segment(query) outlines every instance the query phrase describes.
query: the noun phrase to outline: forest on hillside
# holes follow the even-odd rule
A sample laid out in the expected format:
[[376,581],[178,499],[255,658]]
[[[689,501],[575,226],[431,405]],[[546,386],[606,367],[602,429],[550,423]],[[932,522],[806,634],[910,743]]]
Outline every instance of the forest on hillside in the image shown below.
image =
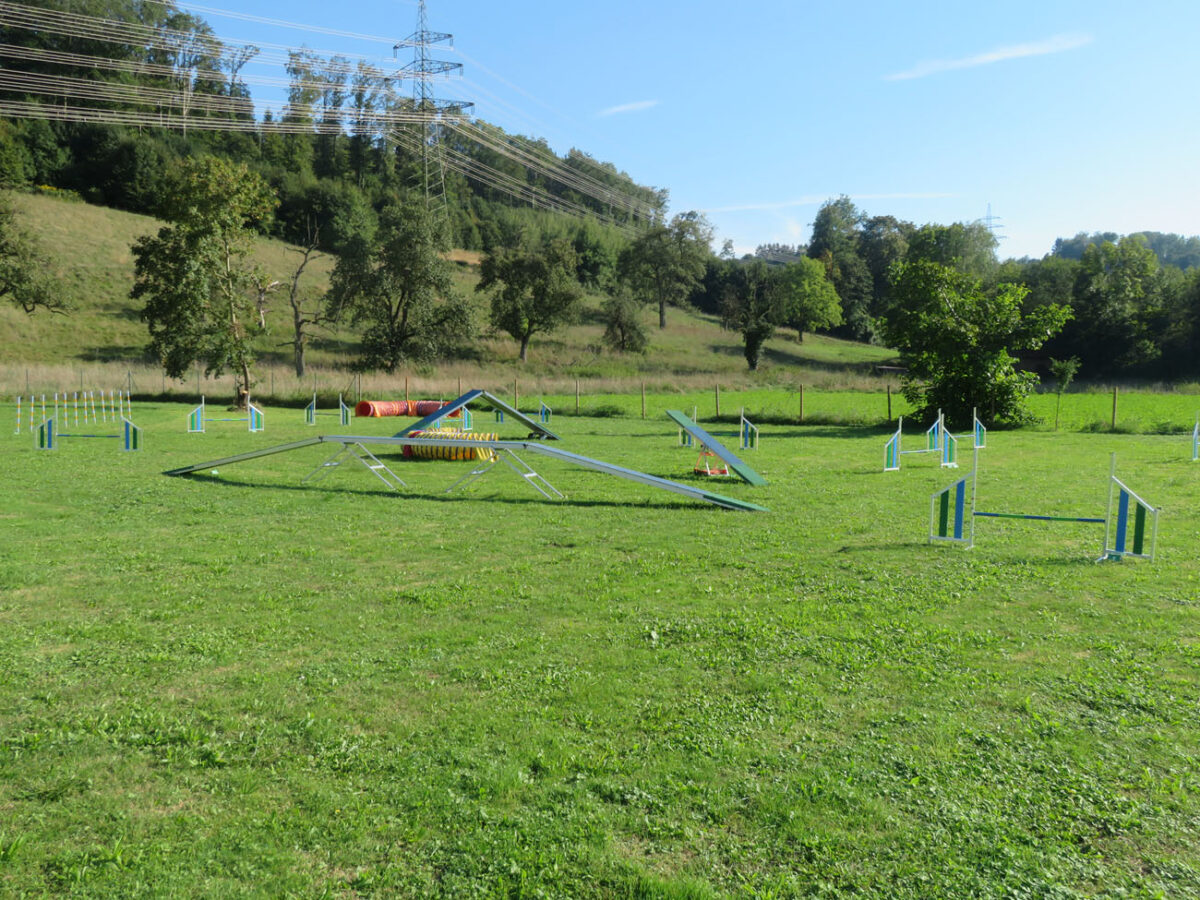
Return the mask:
[[[574,148],[561,157],[544,141],[507,133],[451,105],[430,109],[402,91],[404,82],[376,67],[300,48],[286,52],[287,103],[276,112],[258,105],[243,72],[258,48],[224,43],[203,18],[170,4],[119,0],[37,0],[4,10],[0,25],[0,185],[18,190],[39,186],[75,193],[91,202],[180,222],[181,173],[197,158],[219,159],[261,182],[261,209],[238,225],[339,256],[339,269],[323,306],[304,312],[309,326],[341,316],[356,317],[367,338],[357,365],[393,368],[405,359],[450,354],[462,343],[407,327],[380,335],[365,297],[389,279],[388,261],[410,238],[433,252],[452,246],[483,252],[482,287],[489,292],[489,324],[517,340],[522,358],[531,335],[556,329],[578,314],[581,290],[602,296],[608,346],[616,353],[641,352],[648,346],[645,307],[656,310],[662,328],[667,306],[691,306],[713,315],[744,338],[748,366],[755,368],[762,343],[780,328],[824,332],[861,341],[884,342],[907,301],[896,280],[906,263],[923,262],[946,268],[976,285],[981,296],[1015,296],[1025,317],[1061,308],[1063,324],[1021,357],[1024,365],[1047,373],[1050,359],[1077,359],[1081,377],[1180,379],[1200,376],[1200,238],[1163,234],[1082,234],[1062,239],[1041,259],[1000,259],[996,237],[981,223],[921,224],[869,214],[843,195],[820,207],[806,246],[766,245],[739,260],[727,245],[714,254],[711,229],[703,216],[688,212],[667,217],[667,191],[637,184],[617,167]],[[413,319],[462,329],[468,321],[455,298],[438,294],[448,282],[434,265],[416,296],[432,303]],[[385,316],[397,316],[407,301],[403,291],[386,301]],[[414,224],[418,204],[435,215]]]

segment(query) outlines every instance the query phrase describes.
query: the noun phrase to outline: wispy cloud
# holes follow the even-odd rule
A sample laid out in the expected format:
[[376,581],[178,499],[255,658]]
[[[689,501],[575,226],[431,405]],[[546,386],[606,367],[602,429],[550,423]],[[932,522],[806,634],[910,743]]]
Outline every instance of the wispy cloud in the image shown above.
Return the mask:
[[610,107],[597,113],[597,117],[604,117],[626,113],[643,111],[654,107],[659,104],[659,100],[644,100]]
[[[776,201],[703,209],[704,213],[719,213],[753,211],[768,211],[788,209],[797,207],[818,205],[832,198],[832,194],[806,196],[783,201]],[[886,193],[849,195],[851,200],[858,201],[946,199],[958,196],[950,193],[925,193]]]
[[1094,38],[1087,34],[1062,34],[1040,41],[1001,47],[973,56],[950,60],[933,60],[921,62],[908,70],[884,76],[884,80],[893,81],[917,79],[948,71],[971,68],[1022,58],[1054,54],[1080,48],[1090,43]]

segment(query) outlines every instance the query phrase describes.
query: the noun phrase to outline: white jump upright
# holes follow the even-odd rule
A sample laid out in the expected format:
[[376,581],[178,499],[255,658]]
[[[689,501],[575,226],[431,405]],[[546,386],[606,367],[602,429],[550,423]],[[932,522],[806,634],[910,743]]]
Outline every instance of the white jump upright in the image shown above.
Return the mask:
[[940,453],[940,466],[944,468],[957,468],[957,453],[958,439],[946,429],[943,412],[939,409],[936,421],[925,432],[926,445],[923,449],[909,450],[902,450],[903,432],[903,416],[899,417],[897,430],[885,445],[884,471],[899,471],[901,467],[901,456],[911,454]]
[[352,411],[344,402],[343,395],[339,394],[337,413],[322,413],[318,412],[317,403],[317,393],[314,391],[312,399],[310,403],[305,409],[305,423],[309,426],[315,426],[317,415],[338,415],[341,426],[348,427],[350,423],[350,419]]
[[974,452],[975,464],[971,472],[931,496],[929,541],[958,543],[970,547],[974,546],[975,518],[1007,519],[1092,524],[1104,524],[1105,532],[1102,552],[1097,561],[1119,560],[1127,556],[1154,560],[1159,510],[1135,493],[1116,476],[1116,453],[1110,456],[1109,493],[1105,517],[1100,517],[980,511],[976,508],[978,461],[978,447]]
[[262,411],[258,408],[247,398],[247,415],[243,417],[206,417],[205,399],[202,394],[200,405],[193,409],[188,416],[188,433],[205,433],[205,423],[212,422],[240,422],[244,421],[248,423],[248,429],[251,433],[265,431],[265,421]]

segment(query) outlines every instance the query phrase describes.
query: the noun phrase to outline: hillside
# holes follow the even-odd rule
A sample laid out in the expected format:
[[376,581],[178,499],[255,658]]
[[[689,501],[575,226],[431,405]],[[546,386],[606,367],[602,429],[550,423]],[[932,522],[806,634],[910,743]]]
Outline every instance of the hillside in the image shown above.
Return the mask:
[[[75,310],[69,315],[26,315],[12,306],[0,305],[0,344],[4,349],[0,386],[7,391],[22,390],[26,367],[37,366],[45,383],[71,383],[53,370],[75,371],[86,365],[110,365],[116,372],[158,370],[145,356],[147,332],[129,295],[134,265],[129,245],[162,224],[152,218],[51,196],[25,194],[14,198],[21,219],[43,242],[64,285],[65,297]],[[671,309],[666,331],[651,327],[651,349],[645,356],[622,356],[603,349],[598,296],[591,296],[580,323],[551,336],[535,338],[527,365],[517,363],[515,344],[502,334],[480,338],[470,359],[413,368],[414,376],[455,378],[467,375],[494,383],[509,380],[514,373],[535,378],[605,380],[617,387],[645,379],[660,383],[700,383],[718,375],[724,380],[763,383],[782,380],[854,386],[874,381],[873,366],[893,357],[887,349],[816,336],[798,342],[793,337],[777,337],[768,343],[760,372],[751,379],[742,356],[739,335],[722,330],[713,317]],[[355,334],[346,329],[321,334],[310,349],[309,367],[323,384],[336,372],[344,376],[353,359]],[[273,368],[284,381],[291,366],[290,350],[282,344],[290,337],[290,314],[283,296],[267,311],[272,333],[260,345],[260,375]],[[256,258],[272,276],[286,281],[298,258],[290,245],[266,238],[257,241]],[[478,279],[478,253],[453,251],[458,287],[476,302],[478,323],[487,323],[486,299],[473,291]],[[327,254],[306,269],[307,292],[314,296],[326,289],[333,261]],[[654,318],[647,309],[647,325]]]

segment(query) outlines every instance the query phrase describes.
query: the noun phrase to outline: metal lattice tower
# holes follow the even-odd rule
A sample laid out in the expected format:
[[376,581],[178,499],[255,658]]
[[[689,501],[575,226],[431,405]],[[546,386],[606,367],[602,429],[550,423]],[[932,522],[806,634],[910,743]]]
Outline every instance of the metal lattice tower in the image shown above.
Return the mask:
[[1006,236],[998,233],[1004,226],[996,223],[1000,222],[1000,217],[992,215],[992,205],[988,202],[986,216],[981,220],[989,232],[995,237],[997,241],[1004,240]]
[[394,52],[404,46],[413,48],[413,61],[402,67],[397,73],[397,77],[411,79],[413,83],[413,102],[415,110],[429,117],[421,137],[422,155],[422,185],[428,209],[440,209],[444,208],[445,194],[444,167],[440,144],[441,118],[447,115],[460,115],[475,104],[468,102],[438,99],[434,96],[433,79],[462,69],[462,64],[435,59],[431,55],[432,48],[441,43],[453,47],[453,34],[429,31],[425,0],[419,0],[417,29],[409,37],[394,46]]

